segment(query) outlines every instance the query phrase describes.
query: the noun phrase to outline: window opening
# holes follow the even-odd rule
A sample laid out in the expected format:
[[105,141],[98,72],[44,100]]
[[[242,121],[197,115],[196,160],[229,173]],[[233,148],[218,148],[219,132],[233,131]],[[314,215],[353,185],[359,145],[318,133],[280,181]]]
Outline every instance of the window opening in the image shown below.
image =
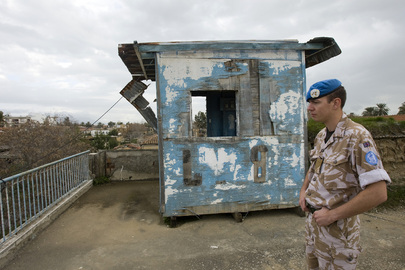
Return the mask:
[[192,131],[193,137],[206,137],[207,129],[206,108],[206,97],[204,96],[192,96],[192,104],[191,108],[192,122]]
[[[197,121],[201,121],[201,117],[194,117],[201,112],[205,113],[206,119],[205,126],[206,136],[209,137],[232,136],[236,136],[237,125],[236,112],[236,91],[191,91],[192,99],[193,130],[193,136],[201,136],[201,128],[202,124]],[[204,102],[205,99],[205,112],[202,111]]]

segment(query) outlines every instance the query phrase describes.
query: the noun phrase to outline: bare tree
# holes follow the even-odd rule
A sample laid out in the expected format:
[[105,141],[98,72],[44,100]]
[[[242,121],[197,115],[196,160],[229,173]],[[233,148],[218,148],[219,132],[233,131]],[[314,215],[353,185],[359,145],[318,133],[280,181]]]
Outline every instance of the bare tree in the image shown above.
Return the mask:
[[4,125],[3,113],[4,112],[0,111],[0,127],[3,127]]
[[52,125],[48,123],[42,124],[31,122],[18,127],[6,128],[0,135],[0,144],[7,149],[7,153],[3,153],[3,158],[0,163],[0,177],[8,176],[60,159],[89,149],[90,147],[87,141],[81,139],[82,135],[77,126],[68,126]]
[[122,134],[126,141],[131,142],[143,137],[146,134],[150,131],[150,128],[146,125],[143,123],[128,123],[127,125],[126,123],[126,127],[122,132]]

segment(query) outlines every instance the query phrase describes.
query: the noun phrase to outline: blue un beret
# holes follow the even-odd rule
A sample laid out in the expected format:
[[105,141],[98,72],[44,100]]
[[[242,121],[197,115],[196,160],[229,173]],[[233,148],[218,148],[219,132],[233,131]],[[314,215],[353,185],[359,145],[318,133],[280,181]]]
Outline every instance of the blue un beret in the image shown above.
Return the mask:
[[309,89],[307,93],[306,98],[307,102],[310,99],[316,99],[325,96],[329,94],[335,90],[340,86],[341,86],[341,82],[339,80],[335,79],[328,79],[330,80],[326,80],[320,81],[312,85]]

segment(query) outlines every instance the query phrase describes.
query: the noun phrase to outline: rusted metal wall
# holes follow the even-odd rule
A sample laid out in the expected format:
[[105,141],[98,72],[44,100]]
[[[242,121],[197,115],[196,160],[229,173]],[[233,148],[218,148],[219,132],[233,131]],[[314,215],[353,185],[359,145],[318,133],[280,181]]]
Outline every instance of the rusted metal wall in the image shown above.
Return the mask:
[[[286,50],[181,51],[156,52],[157,80],[159,148],[160,154],[161,210],[164,216],[176,216],[228,212],[243,212],[265,209],[291,207],[298,206],[299,191],[305,174],[306,140],[304,88],[305,84],[305,68],[304,53],[299,50]],[[219,91],[231,91],[235,95],[236,127],[236,136],[192,137],[192,115],[191,108],[192,96],[202,94],[207,95],[211,92],[221,93]]]

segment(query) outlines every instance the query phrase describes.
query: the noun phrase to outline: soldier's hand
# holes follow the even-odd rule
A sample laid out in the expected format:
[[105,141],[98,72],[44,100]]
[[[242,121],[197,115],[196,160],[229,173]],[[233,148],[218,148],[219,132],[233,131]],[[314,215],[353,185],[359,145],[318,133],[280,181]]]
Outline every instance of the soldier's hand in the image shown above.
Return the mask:
[[318,225],[321,226],[327,226],[334,222],[334,221],[329,214],[330,210],[328,208],[324,207],[322,209],[318,210],[313,213],[313,217]]
[[301,208],[304,212],[309,212],[309,210],[306,205],[305,194],[305,192],[300,192],[299,204]]

